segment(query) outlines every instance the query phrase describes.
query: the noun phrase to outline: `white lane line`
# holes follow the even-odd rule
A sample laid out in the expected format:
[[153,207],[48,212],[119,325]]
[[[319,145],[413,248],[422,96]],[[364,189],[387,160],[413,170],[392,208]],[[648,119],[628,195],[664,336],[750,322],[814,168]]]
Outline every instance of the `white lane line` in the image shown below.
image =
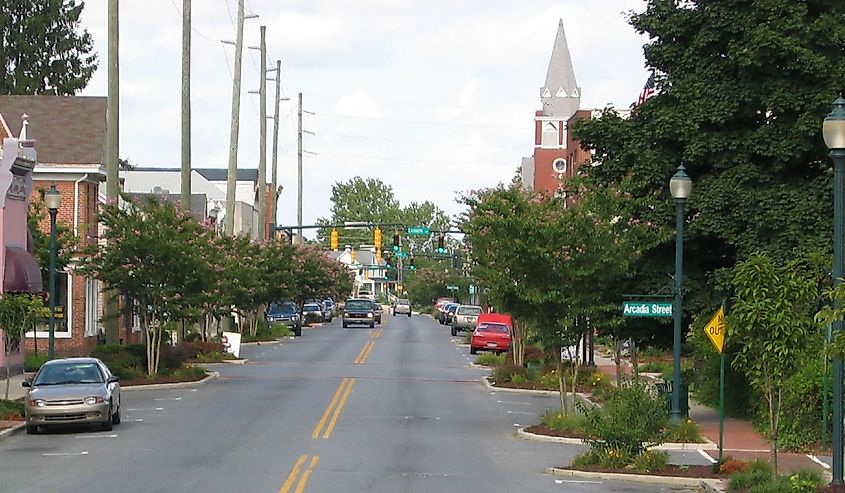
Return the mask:
[[521,402],[505,401],[501,400],[497,400],[497,402],[502,404],[519,405],[531,405],[531,403]]
[[178,401],[182,399],[181,397],[169,397],[167,398],[155,398],[152,400],[157,401]]
[[88,455],[88,451],[81,451],[83,452],[63,453],[43,453],[42,456],[49,457],[67,456],[71,456]]
[[807,457],[814,462],[821,466],[825,469],[829,469],[832,467],[826,463],[822,461],[816,456],[812,454],[806,454]]
[[534,415],[537,414],[532,412],[528,412],[514,411],[508,410],[507,413],[517,415],[515,414],[524,415]]
[[555,482],[557,484],[571,483],[592,484],[603,484],[603,482],[602,481],[580,480],[574,480],[556,479]]
[[155,408],[130,408],[126,409],[127,412],[144,411],[154,410],[155,411],[163,411],[164,407],[157,407]]
[[115,434],[112,434],[108,435],[85,435],[75,436],[76,439],[100,438],[115,438],[119,435]]
[[704,451],[700,449],[697,449],[697,451],[700,455],[706,459],[712,464],[716,464],[717,460],[713,458],[708,454]]
[[141,419],[136,419],[133,421],[138,422],[142,422],[145,420]]

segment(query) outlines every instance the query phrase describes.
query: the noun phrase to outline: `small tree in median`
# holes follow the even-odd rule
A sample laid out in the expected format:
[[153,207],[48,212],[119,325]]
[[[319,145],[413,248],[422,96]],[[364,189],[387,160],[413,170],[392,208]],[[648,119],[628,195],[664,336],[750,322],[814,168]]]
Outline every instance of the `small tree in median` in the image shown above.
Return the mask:
[[729,314],[727,335],[740,349],[732,364],[745,374],[751,384],[761,392],[767,404],[770,431],[772,464],[777,474],[777,438],[783,391],[786,381],[795,372],[801,357],[806,356],[807,336],[815,328],[811,315],[811,309],[817,300],[818,288],[813,274],[809,272],[801,259],[791,261],[783,265],[778,265],[765,253],[756,253],[735,267],[733,279],[735,294]]
[[17,351],[20,346],[21,339],[26,332],[35,330],[35,325],[38,319],[48,316],[49,312],[44,306],[43,301],[40,297],[28,294],[4,293],[0,298],[0,327],[5,333],[5,340],[4,349],[6,365],[5,371],[6,377],[4,399],[8,399],[9,393],[10,361],[11,354]]

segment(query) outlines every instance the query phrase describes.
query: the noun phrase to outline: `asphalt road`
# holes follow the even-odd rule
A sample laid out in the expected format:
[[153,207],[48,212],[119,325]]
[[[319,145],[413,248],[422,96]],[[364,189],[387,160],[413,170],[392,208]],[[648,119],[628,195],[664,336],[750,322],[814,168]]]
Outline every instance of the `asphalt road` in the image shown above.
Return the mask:
[[559,405],[557,398],[488,391],[478,380],[486,371],[471,367],[467,348],[458,346],[444,327],[424,316],[386,316],[382,327],[342,329],[339,321],[303,331],[303,337],[281,343],[242,347],[242,355],[250,360],[246,365],[215,365],[222,378],[197,389],[124,392],[123,423],[110,432],[71,429],[34,436],[19,434],[0,442],[0,492],[266,492],[270,493],[333,492],[635,492],[676,491],[665,487],[616,482],[583,482],[544,475],[545,467],[564,465],[583,448],[515,439],[515,426],[535,424],[544,411]]

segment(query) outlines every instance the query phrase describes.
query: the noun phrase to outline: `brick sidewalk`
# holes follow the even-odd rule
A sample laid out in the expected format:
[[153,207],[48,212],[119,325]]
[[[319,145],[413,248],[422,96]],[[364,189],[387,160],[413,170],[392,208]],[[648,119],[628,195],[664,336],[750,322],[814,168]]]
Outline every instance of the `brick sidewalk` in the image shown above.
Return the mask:
[[[770,457],[770,451],[769,440],[756,431],[750,422],[734,418],[726,418],[724,426],[724,456],[731,456],[736,459],[745,460],[761,459],[767,461]],[[700,426],[701,435],[718,445],[719,439],[719,416],[718,411],[701,404],[690,398],[690,408],[689,417]],[[778,465],[781,472],[793,471],[797,469],[824,469],[805,454],[778,452]],[[595,356],[596,368],[610,377],[615,383],[616,375],[616,366],[613,360],[597,352]],[[624,374],[629,377],[632,373],[632,369],[629,361],[625,360],[620,364]],[[718,450],[706,451],[714,459],[718,458]]]

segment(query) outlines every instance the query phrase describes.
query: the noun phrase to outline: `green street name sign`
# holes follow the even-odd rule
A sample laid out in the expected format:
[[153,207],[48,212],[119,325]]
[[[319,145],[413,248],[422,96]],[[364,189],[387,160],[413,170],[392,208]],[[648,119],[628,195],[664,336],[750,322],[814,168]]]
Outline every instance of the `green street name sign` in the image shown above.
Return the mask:
[[673,305],[669,302],[628,301],[625,300],[623,308],[623,315],[627,317],[673,317],[672,309]]
[[458,286],[452,286],[451,285],[447,286],[447,289],[450,290],[457,290],[459,289]]
[[430,234],[430,228],[423,226],[416,226],[412,227],[408,227],[406,230],[407,233],[413,235],[424,235],[426,236]]
[[396,257],[403,258],[404,258],[408,257],[408,253],[401,251],[397,252],[395,252]]

